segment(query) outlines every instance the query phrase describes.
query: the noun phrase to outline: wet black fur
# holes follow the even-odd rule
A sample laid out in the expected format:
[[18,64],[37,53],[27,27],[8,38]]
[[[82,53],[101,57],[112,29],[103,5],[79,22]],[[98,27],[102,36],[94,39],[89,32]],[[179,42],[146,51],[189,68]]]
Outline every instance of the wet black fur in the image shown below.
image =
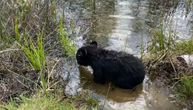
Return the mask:
[[78,49],[76,56],[77,61],[79,65],[87,66],[91,66],[93,70],[94,80],[97,83],[103,84],[107,82],[112,82],[112,84],[121,88],[127,89],[131,89],[135,87],[137,85],[143,82],[145,75],[144,67],[142,63],[138,58],[124,52],[118,52],[111,50],[106,50],[97,46],[97,42],[92,42],[92,43],[86,46],[84,46]]

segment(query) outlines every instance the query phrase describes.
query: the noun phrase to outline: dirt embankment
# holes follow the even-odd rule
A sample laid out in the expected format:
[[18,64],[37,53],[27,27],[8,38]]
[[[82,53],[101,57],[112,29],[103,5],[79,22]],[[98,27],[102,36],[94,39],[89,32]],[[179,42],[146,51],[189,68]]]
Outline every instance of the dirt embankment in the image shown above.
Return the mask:
[[[190,66],[188,64],[183,57],[179,56],[169,56],[163,55],[155,60],[151,60],[145,61],[145,65],[148,75],[153,83],[155,83],[156,86],[160,88],[164,88],[168,96],[171,101],[175,102],[176,105],[187,108],[188,110],[193,108],[193,94],[186,100],[180,100],[180,97],[179,99],[178,95],[180,91],[179,85],[180,87],[182,79],[185,76],[193,77],[193,68]],[[170,97],[171,96],[173,97]]]

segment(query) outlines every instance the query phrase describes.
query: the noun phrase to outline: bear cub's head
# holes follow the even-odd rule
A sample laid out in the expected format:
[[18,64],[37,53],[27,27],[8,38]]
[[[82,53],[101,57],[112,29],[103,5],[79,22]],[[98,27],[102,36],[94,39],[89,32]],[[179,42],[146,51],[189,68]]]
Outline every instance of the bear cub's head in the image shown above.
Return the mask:
[[84,46],[78,49],[77,53],[76,54],[77,63],[80,65],[86,66],[90,65],[90,63],[89,59],[94,50],[96,50],[98,45],[96,41],[92,41],[89,45]]

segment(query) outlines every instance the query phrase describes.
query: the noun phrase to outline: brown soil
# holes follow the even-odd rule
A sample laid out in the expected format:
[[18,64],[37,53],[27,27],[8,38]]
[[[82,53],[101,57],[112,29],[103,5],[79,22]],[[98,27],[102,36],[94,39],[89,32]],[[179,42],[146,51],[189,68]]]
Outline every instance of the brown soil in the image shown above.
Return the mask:
[[5,52],[0,54],[0,102],[6,102],[11,98],[17,97],[18,96],[22,94],[30,94],[34,91],[38,84],[37,85],[38,76],[37,72],[36,72],[29,67],[25,57],[24,56],[19,50],[15,50],[17,51],[13,51]]
[[[180,83],[180,79],[185,75],[189,76],[193,76],[193,69],[189,67],[185,60],[181,57],[171,56],[173,57],[163,56],[161,59],[152,61],[145,62],[145,66],[148,74],[153,83],[158,87],[161,88],[165,89],[166,92],[168,96],[172,94],[176,94],[177,89],[177,85],[181,84]],[[193,99],[191,99],[185,102],[180,101],[177,97],[176,97],[169,98],[176,103],[176,105],[183,107],[185,107],[189,110],[191,110],[193,107]]]

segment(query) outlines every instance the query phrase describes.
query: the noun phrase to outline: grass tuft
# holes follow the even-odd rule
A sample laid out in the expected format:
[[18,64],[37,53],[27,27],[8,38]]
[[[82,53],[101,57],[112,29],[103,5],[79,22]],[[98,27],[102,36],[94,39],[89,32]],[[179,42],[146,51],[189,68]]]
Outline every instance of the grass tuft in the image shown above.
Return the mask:
[[178,87],[178,96],[182,99],[184,100],[193,99],[193,77],[187,76],[185,76],[181,78],[181,81],[179,86]]
[[19,43],[21,39],[21,36],[19,32],[19,27],[18,18],[16,16],[15,23],[15,28],[14,26],[15,32],[15,38]]
[[169,35],[166,36],[164,33],[163,29],[162,28],[164,27],[161,27],[161,28],[153,30],[152,32],[153,36],[151,38],[151,42],[149,46],[149,51],[154,54],[157,53],[164,51],[166,51],[170,50],[174,48],[174,43],[175,45],[174,41],[174,37],[170,32]]
[[176,43],[176,46],[175,53],[182,54],[193,54],[193,39],[189,39],[191,40],[180,41]]
[[75,107],[71,104],[65,101],[61,101],[56,98],[52,96],[45,96],[37,95],[30,98],[22,97],[21,100],[22,103],[19,105],[14,102],[13,101],[9,103],[9,104],[4,107],[5,108],[8,110],[75,110]]
[[42,42],[43,38],[42,39],[43,35],[41,35],[43,34],[39,35],[37,40],[37,44],[33,43],[33,40],[29,37],[25,36],[24,39],[24,44],[19,45],[21,46],[21,48],[29,61],[31,65],[35,70],[39,71],[43,70],[43,69],[45,65],[45,57],[43,45],[43,40]]
[[39,71],[41,80],[41,84],[44,91],[45,92],[46,92],[47,86],[47,82],[45,76],[45,66],[46,60],[44,51],[43,42],[43,33],[39,34],[36,42],[38,43],[34,44],[31,38],[29,36],[29,40],[27,39],[28,37],[24,37],[24,44],[19,46],[21,46],[21,48],[29,61],[32,67],[37,71]]
[[66,55],[71,57],[75,56],[75,55],[77,48],[76,47],[70,39],[69,39],[67,34],[64,28],[63,17],[60,19],[60,24],[58,32],[59,32],[59,34],[60,42],[63,48]]
[[45,66],[46,60],[44,51],[43,42],[43,38],[44,34],[43,31],[38,35],[36,43],[35,44],[33,39],[32,41],[32,38],[26,35],[28,34],[24,33],[24,40],[22,44],[20,37],[21,39],[20,34],[18,30],[18,23],[16,23],[15,30],[16,36],[16,40],[18,43],[21,49],[30,63],[30,64],[33,68],[35,70],[39,72],[40,73],[41,85],[45,93],[46,93],[47,86],[47,82],[45,76]]

